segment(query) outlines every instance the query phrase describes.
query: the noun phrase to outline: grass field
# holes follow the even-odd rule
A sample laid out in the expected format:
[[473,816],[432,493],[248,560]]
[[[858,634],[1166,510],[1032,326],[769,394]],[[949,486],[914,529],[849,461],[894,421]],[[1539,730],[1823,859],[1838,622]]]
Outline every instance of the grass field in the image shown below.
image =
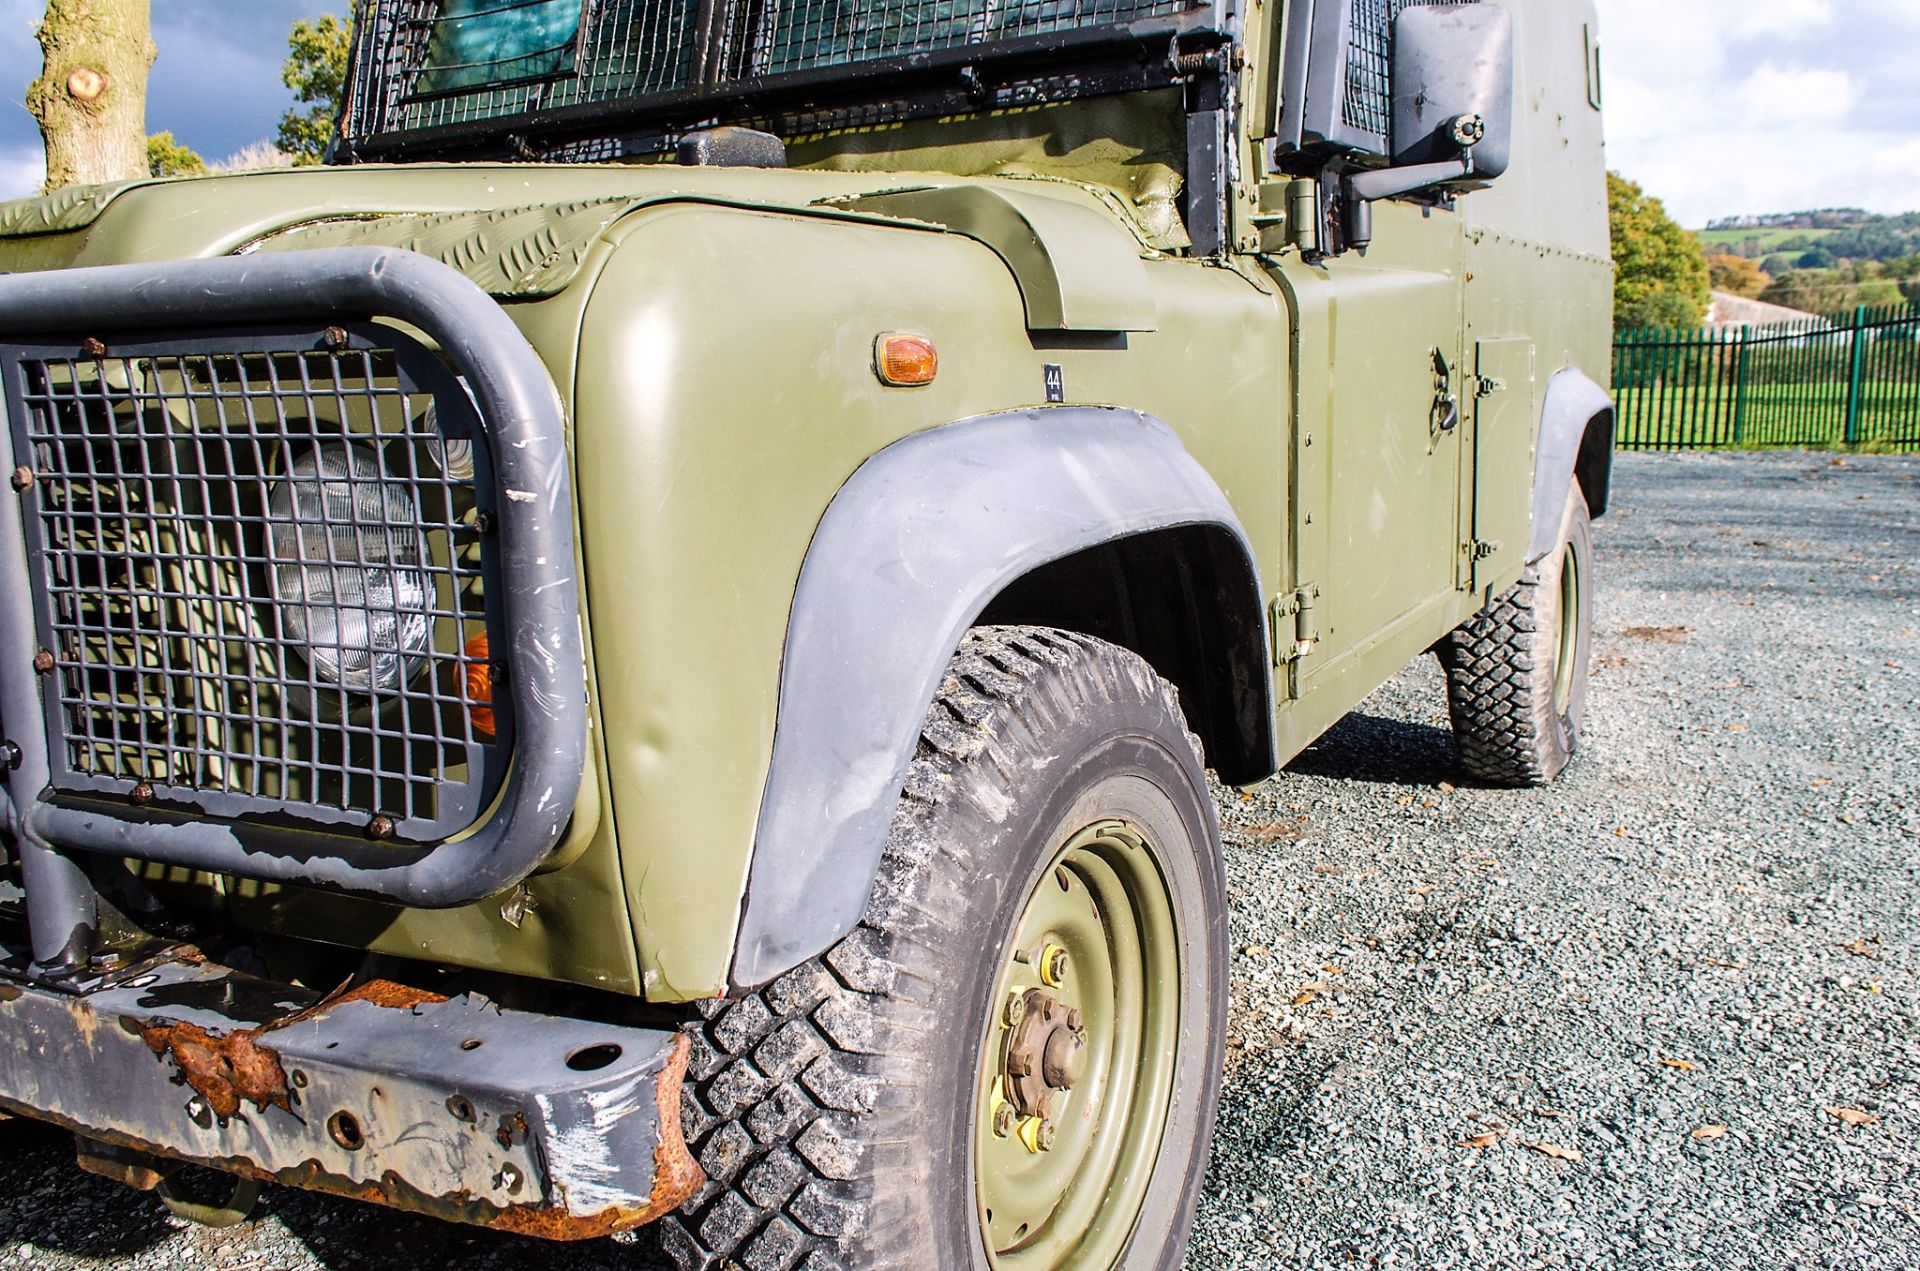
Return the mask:
[[1837,231],[1828,229],[1762,228],[1725,230],[1696,231],[1697,235],[1707,247],[1734,248],[1742,246],[1751,241],[1757,241],[1762,251],[1771,252],[1787,241],[1798,240],[1818,240]]
[[[1617,440],[1622,449],[1648,449],[1760,447],[1844,447],[1848,388],[1845,382],[1793,385],[1749,384],[1744,405],[1726,387],[1616,386],[1614,393],[1618,409]],[[1920,451],[1920,395],[1913,384],[1870,382],[1864,385],[1858,444],[1860,448]]]

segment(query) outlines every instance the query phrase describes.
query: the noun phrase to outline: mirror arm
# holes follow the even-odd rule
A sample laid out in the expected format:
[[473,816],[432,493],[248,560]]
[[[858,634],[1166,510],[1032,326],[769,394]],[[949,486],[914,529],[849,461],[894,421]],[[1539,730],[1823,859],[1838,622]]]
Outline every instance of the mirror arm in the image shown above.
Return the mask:
[[1471,153],[1456,160],[1398,168],[1391,168],[1358,174],[1348,179],[1347,188],[1352,199],[1369,202],[1415,192],[1432,186],[1462,179],[1474,174]]
[[1414,192],[1472,176],[1475,169],[1471,149],[1464,148],[1458,159],[1435,163],[1370,171],[1350,176],[1343,180],[1341,189],[1343,200],[1342,217],[1343,237],[1348,248],[1365,249],[1372,241],[1372,202]]

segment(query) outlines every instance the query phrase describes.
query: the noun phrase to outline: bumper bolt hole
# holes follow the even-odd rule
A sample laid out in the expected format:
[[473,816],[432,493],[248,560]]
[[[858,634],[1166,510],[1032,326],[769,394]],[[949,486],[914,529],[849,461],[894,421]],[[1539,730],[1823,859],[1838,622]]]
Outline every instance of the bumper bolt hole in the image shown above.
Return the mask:
[[364,1134],[358,1120],[349,1112],[342,1110],[334,1114],[328,1119],[327,1126],[330,1135],[337,1144],[348,1151],[359,1151],[365,1144]]
[[450,1113],[458,1120],[471,1123],[475,1120],[474,1108],[470,1101],[464,1097],[456,1094],[449,1097],[447,1101],[447,1106]]
[[618,1044],[604,1043],[586,1047],[570,1053],[566,1059],[567,1066],[574,1071],[589,1072],[606,1068],[617,1060],[622,1054],[622,1049]]
[[471,1051],[479,1049],[484,1043],[481,1038],[474,1037],[463,1040],[460,1044],[460,1049],[464,1051]]

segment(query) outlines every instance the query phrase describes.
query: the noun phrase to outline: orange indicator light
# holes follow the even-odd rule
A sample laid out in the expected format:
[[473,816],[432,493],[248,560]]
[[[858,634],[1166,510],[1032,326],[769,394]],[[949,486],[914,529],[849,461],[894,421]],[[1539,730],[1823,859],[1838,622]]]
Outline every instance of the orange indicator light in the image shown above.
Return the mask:
[[496,734],[496,722],[493,708],[493,673],[488,636],[484,631],[469,639],[465,647],[465,676],[469,718],[476,736],[482,740],[493,740]]
[[938,356],[932,340],[925,336],[898,332],[881,334],[875,342],[875,371],[882,383],[893,386],[919,386],[931,383],[937,374]]

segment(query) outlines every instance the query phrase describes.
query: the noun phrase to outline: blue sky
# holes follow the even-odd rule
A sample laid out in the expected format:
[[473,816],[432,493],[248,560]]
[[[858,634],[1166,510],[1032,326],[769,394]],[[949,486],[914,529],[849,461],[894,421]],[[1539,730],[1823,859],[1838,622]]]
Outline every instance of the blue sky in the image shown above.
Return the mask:
[[[289,30],[296,18],[347,12],[343,0],[152,0],[154,40],[159,51],[150,82],[148,125],[151,131],[168,131],[212,160],[222,158],[254,142],[271,138],[293,97],[279,79]],[[37,128],[24,105],[25,89],[40,72],[40,52],[32,34],[45,0],[0,0],[0,197],[13,197],[38,187],[43,161]]]
[[[1689,226],[1727,215],[1853,204],[1884,212],[1920,210],[1920,0],[1598,0],[1605,49],[1610,165],[1648,186]],[[278,79],[288,29],[295,18],[345,10],[344,0],[152,0],[157,47],[148,114],[150,130],[168,130],[213,160],[270,137],[292,97]],[[0,0],[0,198],[28,192],[38,185],[41,160],[37,131],[21,100],[40,65],[31,30],[45,0]]]
[[1684,223],[1697,227],[1713,216],[1857,205],[1878,212],[1920,210],[1920,0],[1598,0],[1604,46],[1610,164],[1661,197]]

